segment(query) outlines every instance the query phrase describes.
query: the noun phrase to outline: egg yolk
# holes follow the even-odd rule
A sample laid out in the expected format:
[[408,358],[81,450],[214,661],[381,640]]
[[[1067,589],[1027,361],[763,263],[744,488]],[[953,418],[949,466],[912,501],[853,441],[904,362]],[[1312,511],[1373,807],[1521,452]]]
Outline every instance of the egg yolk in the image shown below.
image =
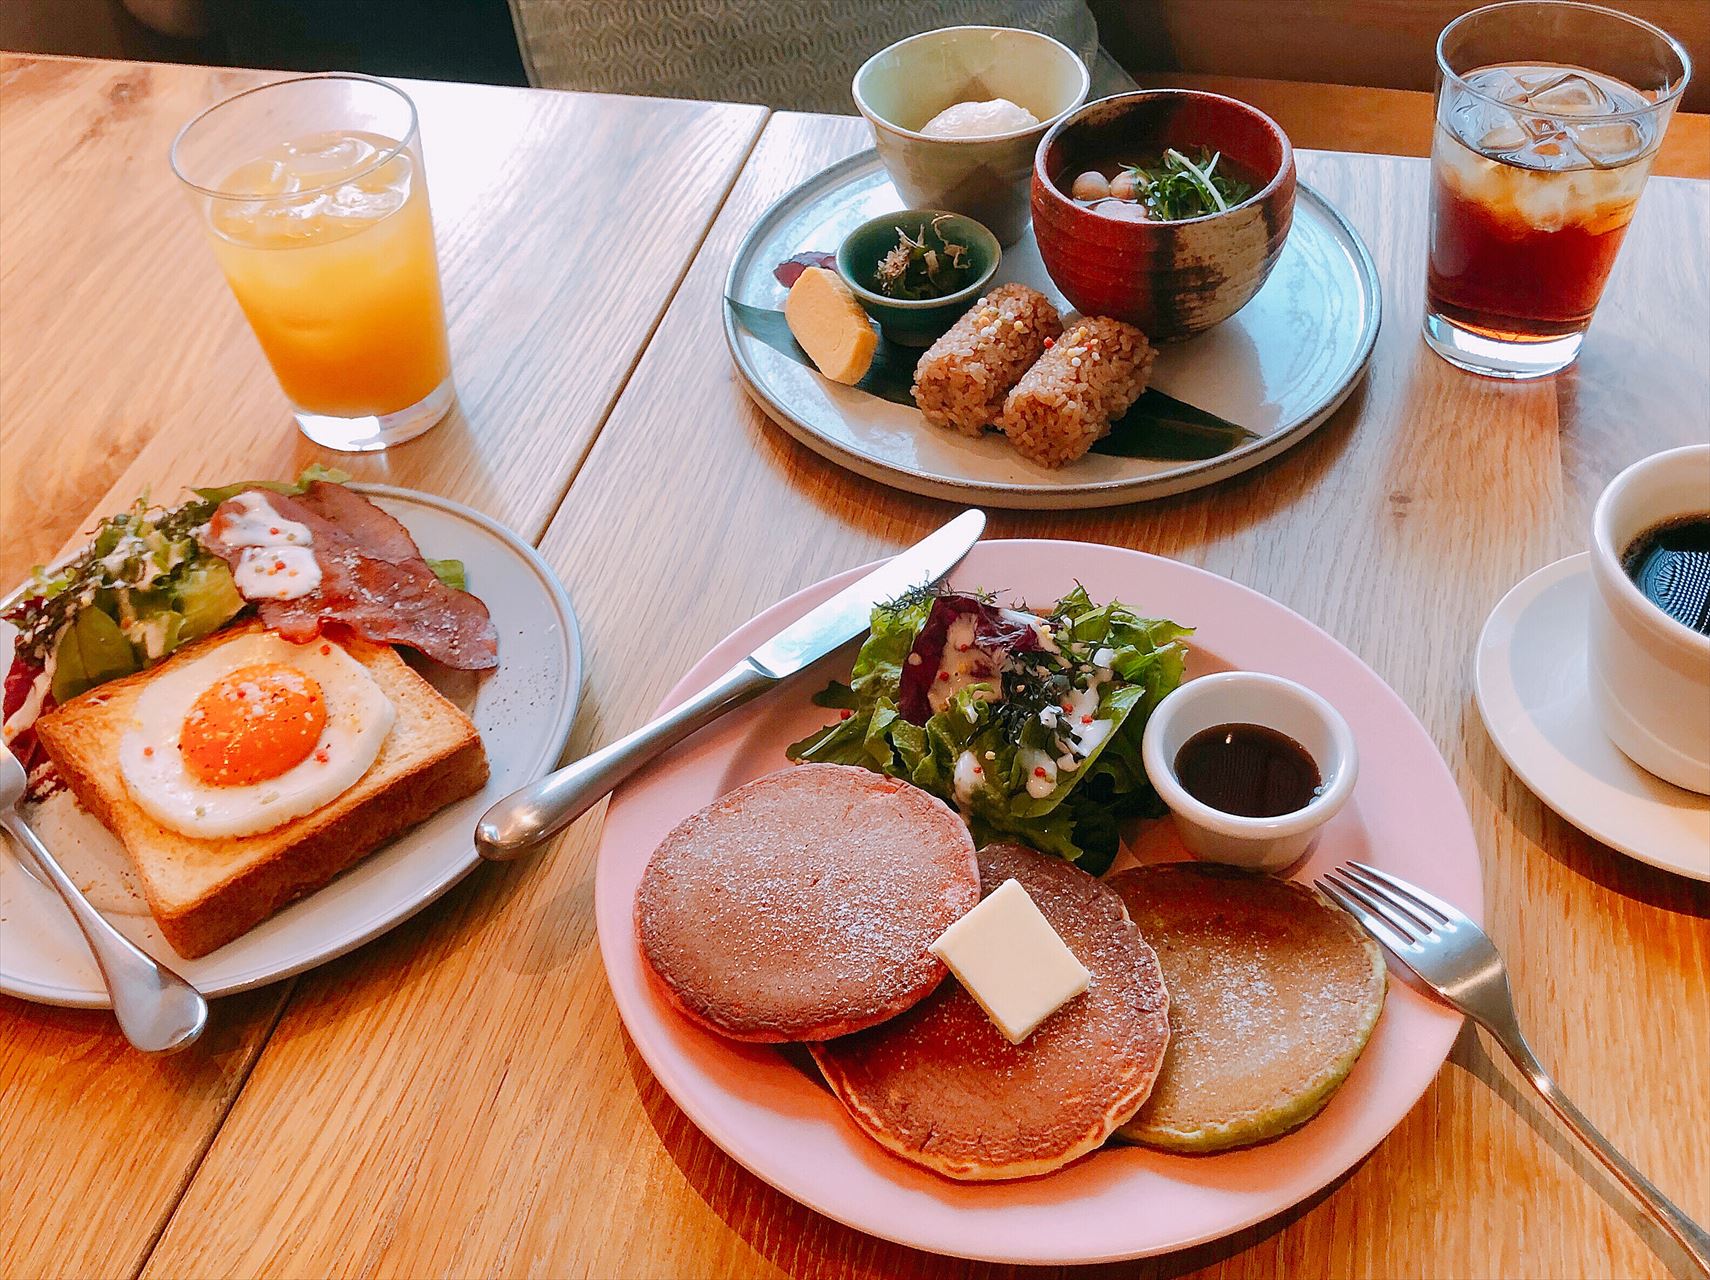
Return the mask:
[[184,719],[180,734],[180,750],[187,772],[203,784],[220,787],[250,785],[277,777],[309,756],[318,743],[326,721],[325,703],[319,683],[302,671],[282,663],[262,663],[234,670],[210,685],[197,699]]

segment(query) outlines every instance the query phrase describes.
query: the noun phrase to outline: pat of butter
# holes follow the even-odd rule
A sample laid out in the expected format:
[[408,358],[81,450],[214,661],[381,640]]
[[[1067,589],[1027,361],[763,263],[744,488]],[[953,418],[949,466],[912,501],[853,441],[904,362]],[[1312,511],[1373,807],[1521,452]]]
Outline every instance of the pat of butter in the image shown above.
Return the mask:
[[929,949],[941,959],[1012,1044],[1020,1044],[1055,1011],[1088,988],[1091,975],[1068,948],[1019,882],[1010,878],[949,927]]
[[786,298],[785,315],[791,333],[827,379],[847,385],[854,385],[869,371],[876,349],[877,339],[866,313],[842,279],[832,271],[814,266],[803,271]]

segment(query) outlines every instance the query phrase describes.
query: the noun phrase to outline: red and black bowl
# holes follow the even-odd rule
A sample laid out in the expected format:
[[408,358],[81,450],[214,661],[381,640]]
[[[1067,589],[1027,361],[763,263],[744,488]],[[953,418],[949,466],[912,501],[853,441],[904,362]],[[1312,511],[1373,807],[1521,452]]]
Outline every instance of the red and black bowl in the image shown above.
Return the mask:
[[[1291,225],[1296,183],[1293,149],[1283,129],[1258,109],[1229,97],[1200,91],[1165,89],[1122,94],[1090,103],[1056,123],[1043,137],[1035,156],[1030,199],[1035,236],[1045,269],[1070,303],[1085,316],[1107,316],[1133,324],[1155,341],[1182,340],[1231,317],[1258,292],[1280,255]],[[1156,222],[1113,218],[1071,198],[1067,190],[1078,173],[1114,162],[1135,163],[1154,158],[1170,147],[1191,154],[1202,147],[1219,153],[1256,188],[1245,200],[1225,211],[1180,221]]]

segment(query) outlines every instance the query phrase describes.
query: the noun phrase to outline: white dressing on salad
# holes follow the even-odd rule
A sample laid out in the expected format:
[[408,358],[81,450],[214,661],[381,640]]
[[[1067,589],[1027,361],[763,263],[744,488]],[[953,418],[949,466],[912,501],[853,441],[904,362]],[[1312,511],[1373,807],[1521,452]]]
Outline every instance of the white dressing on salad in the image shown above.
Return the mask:
[[33,726],[39,715],[52,684],[57,655],[50,654],[43,669],[32,683],[21,705],[0,727],[0,738],[8,745],[21,733]]
[[[1100,874],[1120,850],[1119,832],[1096,811],[1109,805],[1124,813],[1153,809],[1139,758],[1139,742],[1149,708],[1183,679],[1186,629],[1170,621],[1143,617],[1118,601],[1099,605],[1077,586],[1048,610],[1001,606],[989,595],[922,592],[875,610],[870,638],[851,672],[851,686],[837,685],[839,708],[852,693],[855,705],[842,718],[790,747],[789,759],[876,767],[872,738],[880,735],[889,749],[882,772],[920,785],[961,809],[982,839],[1014,839]],[[1107,771],[1091,767],[1094,757],[1112,759]],[[1096,775],[1100,785],[1084,790],[1080,784]]]
[[1023,748],[1018,753],[1017,760],[1026,778],[1026,790],[1032,799],[1044,799],[1050,796],[1057,786],[1058,770],[1057,761],[1045,752],[1034,748]]
[[1092,754],[1102,744],[1113,728],[1111,721],[1098,718],[1101,685],[1106,682],[1095,676],[1086,686],[1071,693],[1065,702],[1061,718],[1061,725],[1066,734],[1069,747],[1074,754],[1083,758]]
[[228,510],[221,518],[219,542],[228,547],[251,547],[308,546],[313,544],[312,532],[305,524],[285,519],[272,505],[263,492],[253,490],[235,495],[226,505]]
[[1007,621],[1024,626],[1033,632],[1037,644],[1040,650],[1055,655],[1061,652],[1052,633],[1047,620],[1035,614],[1009,608],[999,609],[1000,616]]
[[243,549],[232,575],[239,594],[246,600],[287,600],[299,598],[319,586],[323,572],[313,549],[313,532],[304,524],[284,518],[259,490],[242,493],[229,500],[230,509],[221,519],[218,541],[224,546]]
[[232,577],[239,593],[246,600],[287,600],[299,598],[319,586],[322,576],[321,567],[312,550],[302,547],[249,547],[244,549]]
[[953,789],[957,804],[964,809],[971,805],[975,793],[979,788],[983,780],[983,767],[974,752],[965,749],[958,757],[953,775]]
[[[12,645],[13,670],[21,675],[9,688],[0,736],[16,750],[46,708],[159,662],[185,643],[218,629],[239,613],[244,603],[225,561],[206,542],[210,523],[222,499],[244,490],[250,497],[237,504],[249,518],[236,521],[235,540],[273,558],[259,563],[263,578],[283,573],[288,592],[275,587],[262,598],[309,591],[321,572],[308,549],[313,537],[308,526],[278,519],[280,512],[246,485],[196,491],[178,506],[154,506],[145,495],[97,524],[86,548],[50,570],[38,568],[24,590],[2,614],[18,630]],[[44,779],[50,786],[55,772],[37,743],[25,743],[19,753],[30,777],[31,798],[40,800]],[[307,468],[285,492],[301,492],[314,480],[345,478],[318,466]],[[284,553],[292,563],[274,567]]]
[[1076,726],[1076,731],[1072,736],[1071,747],[1077,755],[1083,758],[1090,756],[1101,746],[1112,731],[1113,725],[1112,721],[1096,718],[1089,724]]
[[186,544],[157,538],[152,541],[127,531],[119,537],[111,551],[98,559],[97,563],[110,581],[138,589],[146,589],[168,574],[187,558]]

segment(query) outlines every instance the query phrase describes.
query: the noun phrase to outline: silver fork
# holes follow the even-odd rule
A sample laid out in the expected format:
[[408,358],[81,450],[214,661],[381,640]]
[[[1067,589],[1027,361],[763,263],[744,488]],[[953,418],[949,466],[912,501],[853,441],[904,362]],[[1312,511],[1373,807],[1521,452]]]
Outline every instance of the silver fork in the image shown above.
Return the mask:
[[1662,1194],[1568,1100],[1537,1059],[1520,1030],[1504,962],[1491,940],[1472,920],[1451,905],[1397,877],[1359,862],[1350,862],[1317,880],[1317,887],[1350,913],[1373,937],[1452,1006],[1487,1030],[1559,1117],[1706,1274],[1710,1277],[1710,1235]]
[[0,822],[45,881],[58,891],[87,941],[109,991],[116,1020],[130,1044],[147,1053],[168,1053],[184,1048],[197,1039],[206,1025],[208,1009],[205,999],[187,981],[137,948],[92,907],[43,843],[15,808],[27,786],[27,773],[8,748],[0,744]]

